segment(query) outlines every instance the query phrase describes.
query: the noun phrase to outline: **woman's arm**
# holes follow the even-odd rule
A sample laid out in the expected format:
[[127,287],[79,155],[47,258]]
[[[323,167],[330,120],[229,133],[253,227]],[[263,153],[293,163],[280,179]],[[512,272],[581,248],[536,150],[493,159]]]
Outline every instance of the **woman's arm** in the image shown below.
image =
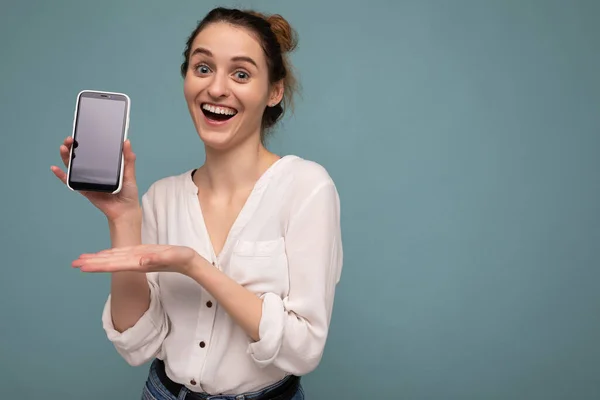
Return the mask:
[[214,267],[205,259],[201,256],[197,255],[192,262],[186,274],[197,282],[215,298],[221,307],[223,307],[236,323],[242,327],[247,334],[255,341],[259,341],[259,327],[262,315],[262,308],[263,300],[218,269]]
[[[142,273],[125,271],[111,273],[111,311],[114,328],[117,332],[122,332],[135,325],[136,323],[148,309],[150,304],[150,291],[146,275]],[[109,226],[111,242],[111,247],[116,248],[140,245],[142,242],[141,234],[142,218],[141,209],[138,214],[121,221],[109,221]]]
[[[102,323],[108,338],[113,344],[120,355],[131,365],[141,365],[154,357],[160,348],[168,332],[168,319],[160,301],[160,289],[156,275],[145,271],[120,270],[117,268],[111,272],[111,291],[102,314]],[[113,250],[136,247],[143,243],[150,245],[157,243],[157,230],[152,202],[154,188],[152,186],[142,198],[142,208],[137,220],[133,218],[116,222],[109,222],[112,246]]]

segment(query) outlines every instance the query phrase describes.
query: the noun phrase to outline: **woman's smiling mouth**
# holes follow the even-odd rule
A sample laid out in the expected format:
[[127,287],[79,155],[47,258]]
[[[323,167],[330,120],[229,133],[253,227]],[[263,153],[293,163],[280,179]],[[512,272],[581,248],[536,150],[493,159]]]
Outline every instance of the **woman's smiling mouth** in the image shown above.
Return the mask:
[[207,103],[202,103],[201,108],[206,120],[209,124],[216,125],[221,125],[227,122],[235,116],[239,112],[235,109],[230,107],[224,106],[220,106]]

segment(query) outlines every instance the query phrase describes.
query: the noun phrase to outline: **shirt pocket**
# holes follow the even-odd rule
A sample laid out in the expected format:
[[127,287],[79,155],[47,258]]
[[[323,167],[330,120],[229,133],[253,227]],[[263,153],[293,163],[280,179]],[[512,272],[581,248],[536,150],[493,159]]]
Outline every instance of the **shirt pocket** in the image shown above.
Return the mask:
[[283,237],[275,239],[258,241],[239,240],[236,244],[232,252],[229,265],[229,276],[243,286],[257,295],[261,295],[268,292],[274,293],[282,297],[287,293],[289,285],[288,262],[285,247],[285,241]]

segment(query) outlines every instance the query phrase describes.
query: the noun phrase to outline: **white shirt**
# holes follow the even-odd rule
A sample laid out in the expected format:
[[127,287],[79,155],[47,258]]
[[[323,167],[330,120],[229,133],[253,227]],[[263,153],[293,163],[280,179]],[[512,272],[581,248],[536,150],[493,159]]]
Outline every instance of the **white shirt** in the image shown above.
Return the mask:
[[303,375],[315,369],[321,360],[328,332],[334,298],[335,287],[340,278],[343,260],[339,199],[335,184],[325,169],[317,163],[290,155],[281,158],[260,177],[233,225],[221,253],[216,258],[209,238],[198,199],[198,189],[192,180],[192,170],[154,182],[142,197],[143,216],[142,243],[181,245],[192,248],[226,274],[264,300],[259,328],[260,341],[253,341],[197,282],[186,276],[176,273],[147,273],[151,296],[150,307],[133,327],[121,333],[115,330],[111,319],[110,294],[103,311],[102,322],[107,336],[121,356],[131,365],[140,365],[157,357],[165,361],[167,376],[194,391],[215,394],[233,394],[256,390],[276,382],[290,374]]

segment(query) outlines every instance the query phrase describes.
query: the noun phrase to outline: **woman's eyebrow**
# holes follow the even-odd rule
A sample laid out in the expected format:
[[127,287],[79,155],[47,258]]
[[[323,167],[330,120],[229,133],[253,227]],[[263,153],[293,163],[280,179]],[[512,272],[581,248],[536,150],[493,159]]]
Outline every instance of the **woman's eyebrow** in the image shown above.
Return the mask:
[[[246,62],[251,64],[258,68],[258,64],[250,57],[246,56],[236,56],[231,58],[232,61],[241,62]],[[198,54],[203,54],[209,57],[213,57],[213,55],[211,51],[205,48],[201,47],[198,47],[193,50],[191,56],[194,56]]]

